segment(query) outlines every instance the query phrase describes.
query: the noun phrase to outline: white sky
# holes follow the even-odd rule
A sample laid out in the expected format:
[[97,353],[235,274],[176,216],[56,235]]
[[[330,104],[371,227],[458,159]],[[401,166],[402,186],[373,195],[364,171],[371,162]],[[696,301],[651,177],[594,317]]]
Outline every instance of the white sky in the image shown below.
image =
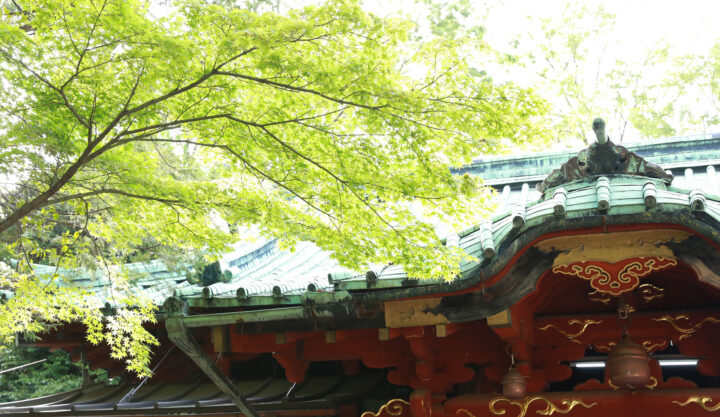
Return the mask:
[[[693,55],[701,56],[720,40],[720,27],[717,23],[720,15],[720,0],[621,0],[585,1],[580,0],[569,3],[586,5],[589,10],[594,10],[601,6],[607,11],[615,15],[614,30],[606,36],[611,42],[602,64],[606,68],[610,68],[615,58],[634,64],[637,69],[649,51],[664,43],[670,46],[670,56]],[[530,0],[502,0],[495,2],[485,23],[487,30],[485,39],[494,47],[503,49],[523,31],[530,32],[538,24],[527,16],[559,18],[569,1],[555,0],[534,1]],[[708,97],[702,90],[686,90],[680,100],[689,103],[690,108],[713,113],[714,109],[699,97]],[[702,127],[682,124],[679,120],[671,123],[679,135],[706,133],[719,130],[717,126]],[[660,82],[668,70],[674,69],[670,60],[665,66],[660,66],[651,71],[645,71],[645,79]],[[618,120],[611,120],[610,115],[598,114],[606,119],[611,137],[618,141]],[[643,140],[631,126],[622,142],[634,142]],[[510,76],[514,82],[523,83],[522,75],[514,72]],[[574,148],[583,144],[570,145],[568,141],[564,145]],[[555,144],[554,148],[562,148],[564,144]]]
[[[720,12],[720,0],[604,0],[578,2],[594,8],[600,5],[617,16],[615,36],[624,40],[623,49],[629,53],[651,47],[658,40],[664,39],[687,52],[700,52],[720,36],[720,27],[717,23]],[[528,23],[527,15],[547,17],[560,15],[567,1],[553,0],[505,0],[489,3],[494,5],[490,13],[490,18],[486,23],[488,28],[487,39],[490,42],[506,43]]]
[[[688,51],[700,51],[700,47],[708,45],[720,36],[720,27],[717,23],[720,15],[720,0],[577,0],[576,3],[586,5],[592,9],[600,6],[617,15],[616,36],[628,41],[625,47],[630,51],[650,47],[657,41],[664,38],[673,44]],[[527,16],[548,17],[560,15],[568,1],[564,0],[492,0],[485,2],[477,1],[478,9],[481,14],[486,7],[490,8],[488,19],[484,23],[488,30],[486,39],[496,45],[505,45],[518,34],[525,31],[530,23]],[[420,8],[415,0],[365,0],[366,9],[383,16],[397,13],[406,14],[413,14],[413,9]],[[303,4],[311,1],[295,1],[289,0],[289,4]]]
[[[615,15],[614,30],[606,35],[611,44],[604,55],[602,67],[611,68],[615,58],[634,64],[634,68],[640,68],[640,64],[651,50],[656,50],[658,45],[665,44],[670,46],[670,56],[691,55],[704,55],[720,38],[720,27],[717,23],[720,12],[720,0],[615,0],[591,1],[545,0],[541,1],[525,0],[500,0],[495,2],[490,2],[491,8],[485,23],[487,30],[485,39],[495,48],[507,51],[507,45],[523,32],[531,33],[539,26],[537,19],[531,19],[527,16],[539,18],[559,18],[568,3],[584,5],[591,11],[601,6],[608,12]],[[678,135],[705,133],[709,131],[718,131],[717,127],[706,126],[705,130],[697,126],[683,125],[678,121],[672,124]],[[652,71],[644,71],[646,80],[659,82],[672,67],[670,60],[666,65],[657,67]],[[609,120],[610,115],[598,114],[606,119],[611,137],[618,141],[618,120]],[[516,70],[508,75],[512,81],[532,87],[532,81]],[[623,142],[633,142],[641,140],[639,134],[629,127]],[[705,95],[700,91],[687,91],[682,100],[689,102]],[[703,108],[712,113],[714,109],[701,103],[688,104],[697,111]],[[562,148],[563,144],[555,144],[556,149]],[[576,147],[581,145],[572,146],[566,141],[565,146]],[[591,65],[588,70],[594,72]]]

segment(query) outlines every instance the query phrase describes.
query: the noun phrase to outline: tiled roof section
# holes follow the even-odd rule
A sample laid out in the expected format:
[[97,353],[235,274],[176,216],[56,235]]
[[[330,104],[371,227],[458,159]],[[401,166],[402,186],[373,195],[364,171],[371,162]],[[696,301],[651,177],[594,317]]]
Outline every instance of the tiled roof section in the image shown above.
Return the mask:
[[[0,415],[59,416],[97,415],[124,416],[137,414],[146,415],[204,415],[210,413],[228,413],[237,412],[236,405],[211,382],[202,380],[192,384],[175,383],[142,385],[130,398],[125,397],[134,389],[132,385],[110,386],[95,386],[43,397],[0,404]],[[384,372],[368,372],[349,378],[342,375],[315,376],[300,384],[290,397],[286,396],[292,384],[284,378],[236,381],[237,390],[256,411],[263,412],[297,410],[316,411],[325,415],[322,411],[333,410],[339,405],[354,401],[376,386],[384,376]]]
[[[449,236],[445,244],[458,246],[479,259],[461,266],[462,277],[469,276],[491,257],[505,239],[557,216],[583,216],[603,210],[609,215],[640,213],[650,210],[702,210],[720,222],[720,139],[710,138],[627,146],[648,159],[670,169],[676,177],[668,187],[661,181],[635,176],[608,176],[605,189],[608,208],[599,207],[597,178],[588,178],[547,190],[543,197],[534,186],[544,179],[544,175],[524,175],[542,166],[545,175],[565,161],[570,153],[564,153],[555,166],[531,165],[531,169],[524,165],[527,161],[540,160],[548,156],[496,159],[483,168],[481,163],[474,164],[468,172],[486,172],[497,192],[498,211],[491,221]],[[221,270],[231,272],[231,279],[204,287],[186,280],[185,272],[171,272],[159,261],[125,265],[126,270],[131,272],[139,287],[144,289],[159,306],[171,294],[185,298],[191,306],[216,307],[299,305],[311,294],[337,291],[362,291],[432,285],[440,281],[410,279],[400,265],[378,266],[363,274],[345,270],[325,252],[308,242],[298,244],[293,251],[279,249],[275,240],[258,238],[251,242],[242,243],[221,259]],[[108,292],[107,279],[101,271],[61,271],[73,277],[75,281],[103,295]],[[493,169],[503,173],[513,172],[516,176],[503,180],[493,173]],[[648,193],[654,194],[655,207],[646,206]],[[51,274],[55,270],[46,266],[46,273]]]
[[[684,190],[700,189],[711,195],[720,195],[720,160],[716,165],[700,166],[696,166],[692,168],[680,166],[674,169],[667,169],[675,175],[669,189],[681,191]],[[533,181],[514,184],[506,184],[493,187],[497,193],[498,213],[505,213],[519,207],[539,200],[543,196],[534,186],[541,181]],[[720,158],[720,151],[717,156]]]
[[[461,265],[461,277],[470,276],[495,256],[495,248],[500,247],[503,241],[556,217],[573,218],[596,214],[602,212],[608,214],[637,214],[666,211],[704,212],[720,223],[720,191],[715,176],[716,168],[711,166],[677,176],[673,185],[668,186],[661,180],[626,175],[586,179],[567,184],[547,191],[544,197],[536,192],[532,193],[530,184],[521,184],[518,190],[507,191],[500,194],[502,211],[489,222],[474,227],[448,238],[446,242],[460,247],[479,260]],[[363,291],[439,284],[439,280],[426,280],[420,281],[409,278],[401,266],[391,265],[383,268],[376,268],[364,274],[356,274],[345,272],[331,273],[328,278],[333,287],[317,285],[316,291]],[[224,307],[242,305],[301,304],[304,298],[298,293],[271,294],[270,285],[265,285],[264,290],[247,299],[245,294],[237,301],[228,290],[227,297],[189,299],[190,305]],[[286,275],[300,287],[306,278],[294,279],[293,275]],[[275,274],[272,278],[276,283],[281,274]],[[676,181],[681,187],[675,186]]]
[[[623,145],[628,149],[661,166],[675,177],[670,188],[685,189],[701,188],[710,193],[720,193],[720,149],[720,133],[716,133],[683,138],[668,138],[647,143]],[[552,170],[557,168],[571,157],[577,155],[577,152],[555,152],[517,158],[493,158],[485,162],[477,161],[472,165],[456,170],[457,173],[468,173],[481,176],[497,193],[498,213],[505,213],[520,205],[535,201],[541,198],[541,193],[535,188]]]
[[326,253],[312,243],[304,242],[299,243],[293,251],[284,251],[277,248],[275,240],[271,240],[257,250],[234,259],[223,258],[222,264],[232,265],[237,259],[242,259],[242,267],[233,266],[228,269],[233,273],[233,279],[226,283],[218,283],[205,287],[194,285],[190,285],[177,288],[174,295],[185,296],[197,296],[201,295],[206,298],[227,297],[249,297],[259,295],[264,295],[278,297],[285,295],[301,294],[307,291],[309,285],[313,285],[318,289],[327,289],[329,285],[327,276],[329,271],[341,271],[342,267]]
[[[141,289],[158,304],[163,302],[172,292],[175,287],[187,282],[185,271],[171,271],[164,262],[157,260],[146,262],[141,262],[109,266],[110,274],[115,275],[125,274],[137,287]],[[108,271],[102,269],[90,270],[82,268],[76,269],[70,269],[58,268],[57,273],[69,280],[75,285],[79,286],[93,293],[106,300],[111,299],[111,290]],[[55,267],[37,264],[33,266],[36,274],[40,276],[52,276],[56,271]]]
[[[111,274],[119,274],[124,273],[159,306],[170,296],[215,298],[230,297],[234,299],[242,292],[242,298],[263,295],[270,298],[264,300],[255,300],[264,304],[272,304],[279,295],[300,295],[307,291],[309,286],[314,290],[328,290],[332,288],[328,280],[328,271],[344,272],[344,270],[330,255],[311,243],[301,242],[292,250],[282,250],[278,248],[276,240],[261,238],[249,243],[238,244],[234,251],[224,256],[220,262],[222,269],[231,272],[232,278],[226,282],[220,282],[206,287],[188,282],[185,271],[170,271],[162,261],[155,261],[111,266]],[[108,274],[102,270],[70,269],[61,269],[57,272],[84,288],[107,300],[111,298]],[[34,265],[36,273],[41,276],[51,276],[55,271],[54,266]]]

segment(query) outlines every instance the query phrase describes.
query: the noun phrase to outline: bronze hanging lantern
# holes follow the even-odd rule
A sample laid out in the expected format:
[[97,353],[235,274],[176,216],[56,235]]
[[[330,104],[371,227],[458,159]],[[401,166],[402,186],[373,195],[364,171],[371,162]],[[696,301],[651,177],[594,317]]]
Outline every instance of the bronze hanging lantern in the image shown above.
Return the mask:
[[650,360],[644,348],[636,343],[632,342],[626,333],[619,342],[610,350],[607,362],[607,374],[609,379],[612,384],[620,388],[629,389],[635,389],[644,387],[650,383],[651,372],[649,364]]
[[503,395],[511,399],[521,399],[525,397],[526,393],[526,384],[525,377],[518,371],[513,363],[502,379],[501,382],[503,389]]

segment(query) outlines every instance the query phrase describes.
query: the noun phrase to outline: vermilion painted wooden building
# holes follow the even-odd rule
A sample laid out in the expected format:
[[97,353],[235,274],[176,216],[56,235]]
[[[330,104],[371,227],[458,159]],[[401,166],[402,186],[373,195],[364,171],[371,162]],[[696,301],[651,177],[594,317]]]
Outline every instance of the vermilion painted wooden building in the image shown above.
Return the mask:
[[[696,416],[720,411],[720,176],[714,169],[720,162],[720,135],[624,147],[599,142],[575,155],[563,153],[480,161],[461,170],[476,174],[498,190],[499,212],[491,221],[448,237],[445,244],[459,246],[480,260],[462,266],[462,276],[450,283],[414,280],[394,265],[360,274],[341,271],[327,255],[308,243],[291,254],[280,251],[267,239],[239,247],[196,285],[166,271],[160,263],[126,266],[137,274],[137,282],[163,304],[155,333],[163,343],[156,353],[157,374],[147,383],[131,379],[117,387],[92,386],[53,396],[0,405],[0,413],[51,416],[80,415],[348,416],[515,417],[538,415],[601,416]],[[121,373],[124,364],[111,361],[105,348],[86,345],[81,327],[67,326],[43,338],[42,345],[65,349],[97,366]],[[78,276],[78,282],[103,292],[103,279]]]

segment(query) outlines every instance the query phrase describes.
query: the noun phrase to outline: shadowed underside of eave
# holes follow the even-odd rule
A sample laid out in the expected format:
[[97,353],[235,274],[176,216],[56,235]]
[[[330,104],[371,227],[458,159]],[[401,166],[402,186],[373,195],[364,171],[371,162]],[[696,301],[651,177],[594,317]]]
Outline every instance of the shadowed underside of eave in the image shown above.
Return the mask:
[[[203,376],[197,383],[155,383],[144,385],[134,392],[131,384],[116,386],[98,385],[43,397],[0,404],[0,415],[61,416],[82,416],[165,415],[194,414],[237,415],[237,409],[231,400]],[[243,394],[256,411],[263,413],[276,413],[289,412],[295,415],[335,415],[341,405],[357,401],[383,381],[385,372],[375,371],[352,377],[339,374],[335,376],[314,376],[293,389],[289,397],[293,384],[283,378],[269,378],[255,380],[235,381],[238,391]]]

